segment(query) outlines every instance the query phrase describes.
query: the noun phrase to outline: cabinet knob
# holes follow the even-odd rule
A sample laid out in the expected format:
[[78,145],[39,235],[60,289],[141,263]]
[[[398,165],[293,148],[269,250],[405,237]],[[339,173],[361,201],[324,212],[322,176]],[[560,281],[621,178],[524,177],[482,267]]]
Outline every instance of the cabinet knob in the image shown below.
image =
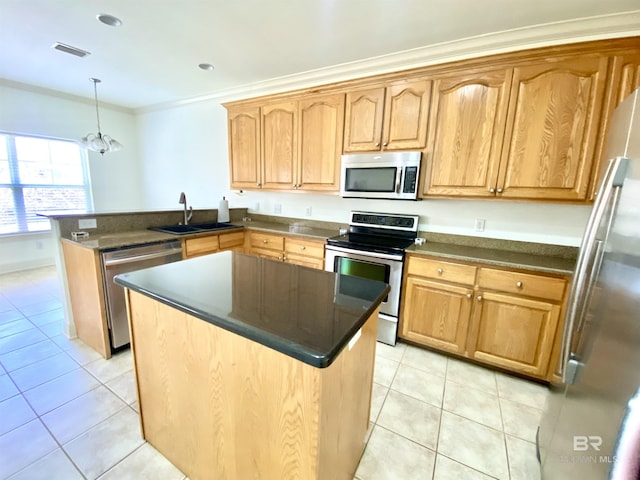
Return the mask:
[[443,274],[443,270],[442,268],[438,268],[437,271],[438,274],[441,275]]
[[502,188],[498,188],[497,191],[497,193],[502,193],[503,191],[503,189]]
[[261,184],[259,183],[256,184],[257,187],[261,187]]
[[305,250],[306,248],[306,246],[302,245],[301,248],[301,250]]
[[268,242],[267,238],[266,240],[265,238],[263,241],[264,244],[267,244]]
[[478,295],[477,298],[478,301],[482,301],[483,298],[482,295]]
[[467,293],[466,297],[469,299],[473,298],[472,297],[472,294],[471,293]]
[[378,147],[380,146],[380,142],[376,142],[375,146]]
[[490,188],[489,191],[491,193],[495,193],[495,189],[494,188]]
[[517,282],[516,283],[516,287],[518,288],[522,288],[523,286],[523,282],[519,281]]
[[388,142],[384,142],[383,145],[384,147],[388,146]]

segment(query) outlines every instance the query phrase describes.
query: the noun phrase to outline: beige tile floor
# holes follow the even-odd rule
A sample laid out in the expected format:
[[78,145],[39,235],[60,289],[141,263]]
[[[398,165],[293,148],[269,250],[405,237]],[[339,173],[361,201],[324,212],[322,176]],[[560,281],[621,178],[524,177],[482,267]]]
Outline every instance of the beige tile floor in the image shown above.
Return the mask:
[[[52,480],[93,479],[183,479],[187,477],[140,437],[130,351],[125,351],[106,361],[79,340],[68,340],[62,333],[62,313],[56,276],[53,267],[0,275],[0,479]],[[535,433],[547,391],[539,385],[403,344],[394,347],[378,344],[368,443],[356,474],[357,480],[398,479],[539,479],[534,443]]]

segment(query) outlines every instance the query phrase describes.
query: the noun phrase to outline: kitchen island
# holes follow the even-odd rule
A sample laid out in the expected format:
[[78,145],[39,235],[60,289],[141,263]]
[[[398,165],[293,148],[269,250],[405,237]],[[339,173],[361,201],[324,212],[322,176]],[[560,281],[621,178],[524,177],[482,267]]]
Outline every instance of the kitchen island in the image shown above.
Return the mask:
[[116,276],[116,283],[127,288],[131,339],[143,437],[192,479],[218,478],[233,479],[351,479],[357,468],[368,427],[377,329],[377,308],[388,292],[387,284],[312,269],[233,252],[223,252]]

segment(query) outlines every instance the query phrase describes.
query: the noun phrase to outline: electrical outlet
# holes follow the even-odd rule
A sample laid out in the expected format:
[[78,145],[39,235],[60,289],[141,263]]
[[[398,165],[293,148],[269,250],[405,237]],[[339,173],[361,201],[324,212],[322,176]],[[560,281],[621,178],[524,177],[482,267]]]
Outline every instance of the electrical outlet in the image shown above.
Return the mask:
[[306,216],[311,216],[312,214],[312,208],[313,207],[309,206],[307,207],[306,208]]
[[93,229],[97,228],[97,223],[96,219],[79,219],[78,222],[78,227],[80,230],[89,229]]
[[478,232],[483,232],[485,228],[485,219],[483,219],[477,218],[475,221],[475,231]]
[[275,204],[274,205],[274,213],[278,214],[282,213],[282,204],[277,203]]

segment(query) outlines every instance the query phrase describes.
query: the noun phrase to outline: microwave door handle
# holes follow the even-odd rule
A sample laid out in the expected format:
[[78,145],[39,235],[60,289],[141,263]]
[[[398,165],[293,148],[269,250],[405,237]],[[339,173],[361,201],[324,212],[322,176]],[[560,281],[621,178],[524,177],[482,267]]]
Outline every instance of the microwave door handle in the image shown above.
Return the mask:
[[399,167],[396,177],[396,187],[395,189],[396,193],[400,193],[400,189],[401,183],[404,167]]

